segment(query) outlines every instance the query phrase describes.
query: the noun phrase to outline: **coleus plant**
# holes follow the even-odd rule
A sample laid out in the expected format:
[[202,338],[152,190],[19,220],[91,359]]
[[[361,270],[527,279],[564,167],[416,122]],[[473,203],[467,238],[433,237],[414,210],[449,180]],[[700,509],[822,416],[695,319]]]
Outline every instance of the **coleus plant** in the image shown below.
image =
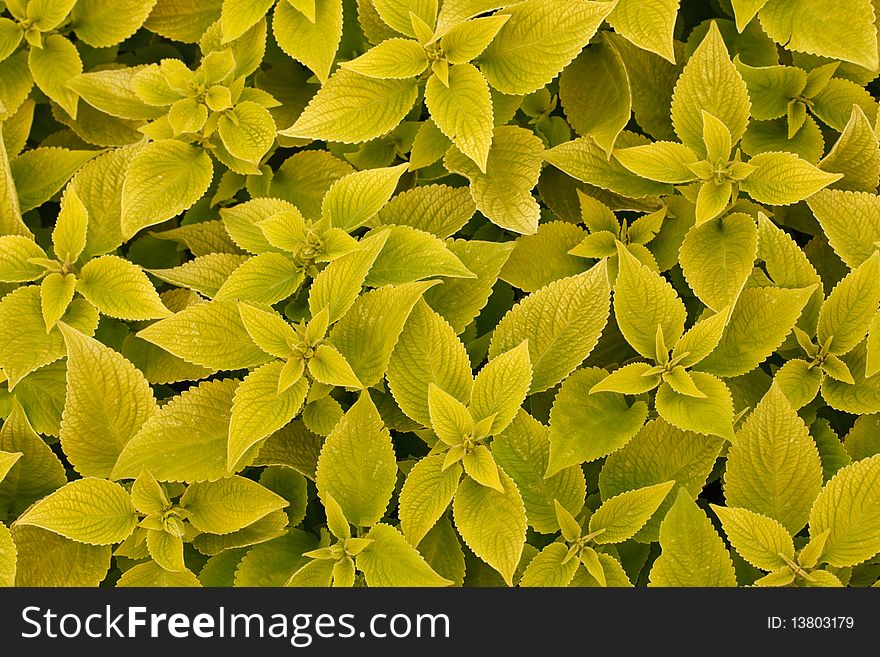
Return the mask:
[[0,8],[0,586],[876,586],[880,580],[880,227],[876,7],[870,0],[851,0],[845,13],[832,0],[615,0],[260,0],[122,0],[7,0]]

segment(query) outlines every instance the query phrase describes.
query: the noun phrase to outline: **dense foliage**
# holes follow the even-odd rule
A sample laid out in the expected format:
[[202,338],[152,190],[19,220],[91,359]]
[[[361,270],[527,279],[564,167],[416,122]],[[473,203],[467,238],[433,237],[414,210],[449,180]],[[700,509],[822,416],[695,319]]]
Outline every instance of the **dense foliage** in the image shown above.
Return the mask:
[[878,69],[878,0],[113,0],[5,0],[0,10],[0,585],[211,586],[495,586],[872,586],[880,580],[880,158],[877,103],[871,92]]

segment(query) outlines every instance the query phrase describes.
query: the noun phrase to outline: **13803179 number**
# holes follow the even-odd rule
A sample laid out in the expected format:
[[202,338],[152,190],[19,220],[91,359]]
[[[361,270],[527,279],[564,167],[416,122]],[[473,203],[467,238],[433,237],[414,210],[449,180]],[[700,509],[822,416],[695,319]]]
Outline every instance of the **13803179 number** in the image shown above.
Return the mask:
[[853,617],[847,616],[794,616],[789,619],[791,629],[853,629],[855,624]]

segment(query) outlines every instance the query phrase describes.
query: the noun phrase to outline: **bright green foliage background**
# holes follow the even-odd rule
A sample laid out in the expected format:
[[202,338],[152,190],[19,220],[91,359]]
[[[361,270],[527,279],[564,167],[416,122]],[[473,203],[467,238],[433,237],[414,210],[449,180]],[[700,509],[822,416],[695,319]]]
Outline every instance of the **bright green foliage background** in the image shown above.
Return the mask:
[[879,2],[873,0],[151,0],[5,0],[0,7],[0,586],[878,586],[880,579],[880,161],[877,91]]

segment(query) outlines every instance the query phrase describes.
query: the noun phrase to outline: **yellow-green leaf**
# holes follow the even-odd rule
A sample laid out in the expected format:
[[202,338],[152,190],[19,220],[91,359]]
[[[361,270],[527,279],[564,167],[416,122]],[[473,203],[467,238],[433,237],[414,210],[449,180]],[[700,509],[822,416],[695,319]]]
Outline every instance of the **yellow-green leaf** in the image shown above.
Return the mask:
[[213,167],[209,156],[202,149],[174,140],[162,140],[150,144],[136,154],[128,166],[122,190],[122,231],[124,236],[129,238],[143,228],[160,223],[177,215],[190,207],[207,191],[213,176]]
[[118,484],[98,478],[85,478],[67,484],[35,504],[17,519],[15,524],[36,526],[79,542],[91,545],[109,545],[120,542],[129,536],[137,524],[137,514],[128,493]]
[[59,324],[66,345],[68,358],[66,395],[61,426],[61,442],[66,455],[77,471],[86,476],[109,477],[114,468],[117,459],[129,441],[157,411],[157,404],[148,383],[139,370],[117,352],[65,324]]
[[168,317],[172,314],[165,306],[144,272],[136,265],[118,256],[105,255],[90,261],[82,269],[77,280],[77,290],[103,314],[119,319],[130,320],[140,320],[157,319]]
[[489,350],[490,359],[527,340],[533,373],[529,392],[534,393],[551,388],[562,380],[585,360],[595,346],[607,320],[609,308],[609,286],[604,265],[599,264],[586,273],[558,280],[528,296],[506,314],[498,324],[493,334]]
[[376,524],[384,515],[396,483],[397,465],[390,436],[369,395],[365,391],[328,436],[322,448],[317,468],[316,480],[320,495],[330,494],[339,504],[349,522],[357,526],[364,527]]
[[371,78],[340,68],[324,84],[292,126],[279,132],[281,136],[358,143],[367,141],[383,135],[396,127],[410,110],[418,95],[417,83],[415,79],[392,80],[382,80]]
[[877,484],[880,473],[880,456],[875,455],[842,468],[828,483],[816,499],[810,513],[810,536],[818,536],[826,530],[830,530],[821,559],[837,567],[853,566],[873,557],[880,551],[880,488]]
[[498,470],[504,489],[504,493],[484,486],[469,478],[465,478],[460,484],[453,500],[453,513],[456,527],[469,548],[480,558],[501,574],[508,586],[512,586],[514,573],[520,560],[526,536],[527,523],[524,505],[516,484],[503,470]]
[[807,523],[811,508],[822,484],[822,468],[817,447],[802,419],[798,416],[780,389],[774,385],[746,420],[737,434],[729,453],[724,479],[725,498],[728,506],[744,508],[770,517],[778,521],[793,535]]
[[745,132],[749,120],[750,102],[746,85],[730,58],[727,49],[717,25],[713,22],[704,38],[686,65],[676,85],[671,108],[671,115],[675,132],[683,143],[701,156],[706,156],[706,148],[703,141],[701,109],[722,121],[730,130],[733,143],[737,143]]
[[286,507],[289,503],[280,496],[257,483],[244,477],[232,476],[212,482],[192,483],[180,500],[180,505],[189,512],[188,519],[198,530],[213,534],[229,534],[253,523],[276,510]]
[[714,587],[733,587],[737,585],[736,576],[729,552],[709,519],[693,500],[688,492],[680,489],[675,501],[660,526],[660,541],[661,553],[652,566],[649,578],[649,586]]

